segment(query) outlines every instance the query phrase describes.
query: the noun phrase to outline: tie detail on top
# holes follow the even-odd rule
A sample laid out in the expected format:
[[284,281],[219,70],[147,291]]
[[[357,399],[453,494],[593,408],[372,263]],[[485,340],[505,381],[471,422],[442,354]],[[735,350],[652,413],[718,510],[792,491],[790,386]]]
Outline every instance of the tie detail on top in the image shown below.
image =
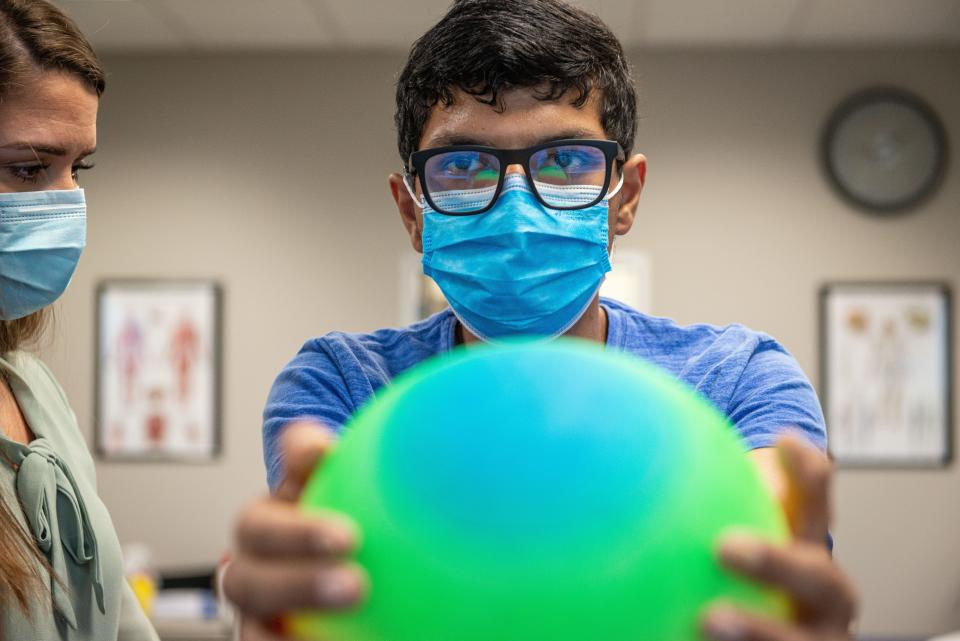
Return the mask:
[[56,610],[72,628],[77,629],[76,616],[70,593],[64,584],[68,584],[68,572],[67,559],[77,566],[90,565],[89,572],[95,597],[101,613],[105,613],[101,568],[97,542],[80,490],[69,468],[56,454],[46,439],[38,437],[27,446],[0,437],[0,447],[17,466],[16,490],[23,507],[27,521],[39,548],[43,551],[59,581],[50,576],[50,588]]

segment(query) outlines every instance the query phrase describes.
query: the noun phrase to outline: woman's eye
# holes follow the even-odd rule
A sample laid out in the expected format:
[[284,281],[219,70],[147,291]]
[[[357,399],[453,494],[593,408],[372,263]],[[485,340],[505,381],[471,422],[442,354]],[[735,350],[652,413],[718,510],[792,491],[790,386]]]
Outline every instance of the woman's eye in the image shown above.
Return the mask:
[[72,176],[75,182],[79,182],[79,176],[80,172],[89,170],[94,168],[96,164],[90,163],[80,163],[72,167]]
[[25,183],[38,183],[42,173],[47,167],[41,164],[33,164],[31,165],[14,165],[7,168],[13,177]]

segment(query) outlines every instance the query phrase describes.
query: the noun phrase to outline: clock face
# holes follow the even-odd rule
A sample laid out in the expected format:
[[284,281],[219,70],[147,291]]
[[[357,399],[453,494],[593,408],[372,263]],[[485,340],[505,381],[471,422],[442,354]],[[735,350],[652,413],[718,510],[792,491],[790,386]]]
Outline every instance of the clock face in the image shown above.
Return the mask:
[[879,89],[856,94],[838,107],[827,123],[822,144],[823,161],[829,178],[842,197],[858,207],[872,213],[890,214],[901,213],[919,204],[936,190],[944,173],[947,155],[946,138],[943,127],[935,113],[916,97],[902,91]]

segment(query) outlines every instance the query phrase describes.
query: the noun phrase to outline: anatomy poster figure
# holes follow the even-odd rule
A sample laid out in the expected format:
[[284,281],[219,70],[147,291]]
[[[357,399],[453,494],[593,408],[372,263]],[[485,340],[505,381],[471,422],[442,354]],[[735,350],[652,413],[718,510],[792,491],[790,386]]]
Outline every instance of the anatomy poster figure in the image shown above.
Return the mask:
[[139,322],[128,309],[122,329],[116,339],[116,356],[122,376],[117,378],[121,386],[125,404],[129,405],[133,403],[136,386],[137,376],[142,359],[143,343],[143,337]]
[[160,388],[155,388],[149,392],[149,403],[150,409],[145,422],[145,439],[151,448],[159,449],[163,447],[167,434],[167,419],[163,402],[164,398],[164,391]]
[[214,283],[194,281],[129,281],[119,280],[102,283],[98,295],[97,446],[104,456],[116,458],[156,458],[186,460],[206,460],[217,454],[219,439],[219,385],[218,381],[220,326],[220,290]]
[[833,285],[825,290],[822,310],[825,344],[823,369],[827,423],[831,450],[839,463],[869,464],[874,463],[934,465],[944,463],[949,457],[949,323],[949,293],[940,284],[866,285]]
[[189,400],[192,389],[191,382],[191,377],[199,355],[199,337],[194,324],[188,314],[183,314],[178,323],[171,338],[170,345],[171,358],[177,377],[177,386],[180,402],[185,403]]

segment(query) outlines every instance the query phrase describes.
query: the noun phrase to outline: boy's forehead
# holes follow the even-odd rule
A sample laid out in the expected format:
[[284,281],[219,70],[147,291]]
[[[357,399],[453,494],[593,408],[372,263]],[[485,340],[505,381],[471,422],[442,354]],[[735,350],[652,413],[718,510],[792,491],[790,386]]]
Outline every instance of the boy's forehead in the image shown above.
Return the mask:
[[501,148],[519,148],[534,145],[545,140],[564,138],[584,138],[599,139],[606,138],[600,119],[599,104],[595,91],[581,107],[572,104],[576,97],[575,92],[568,92],[555,100],[538,100],[536,89],[523,87],[501,92],[499,105],[490,105],[461,90],[453,91],[454,101],[448,105],[440,103],[434,106],[424,128],[419,145],[420,149],[459,144],[478,144]]

